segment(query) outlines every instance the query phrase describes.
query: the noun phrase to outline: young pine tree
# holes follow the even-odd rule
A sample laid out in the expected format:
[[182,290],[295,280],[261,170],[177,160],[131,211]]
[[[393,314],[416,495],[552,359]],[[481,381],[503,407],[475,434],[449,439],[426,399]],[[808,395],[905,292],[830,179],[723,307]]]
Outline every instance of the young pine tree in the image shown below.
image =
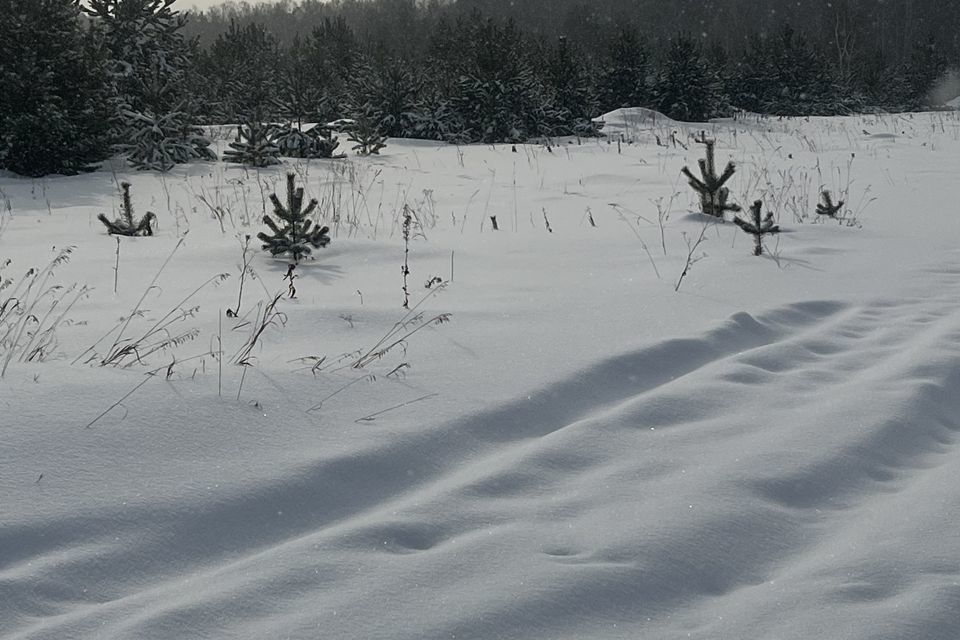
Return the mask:
[[734,175],[736,167],[732,161],[728,162],[722,174],[717,175],[715,159],[715,140],[708,139],[704,132],[697,141],[706,146],[706,157],[698,161],[701,177],[695,176],[688,167],[683,167],[682,172],[688,179],[689,184],[699,196],[701,205],[701,210],[704,214],[722,219],[726,212],[737,212],[741,210],[740,206],[728,202],[729,194],[729,189],[723,185]]
[[223,161],[231,163],[242,164],[260,168],[280,164],[280,150],[272,139],[274,133],[273,129],[258,118],[255,118],[245,125],[238,126],[237,135],[234,141],[228,144],[230,148],[223,153]]
[[295,187],[295,174],[291,173],[287,175],[287,205],[282,204],[276,194],[271,194],[270,199],[273,205],[276,222],[268,213],[262,221],[269,227],[270,233],[260,232],[257,237],[263,242],[263,249],[275,256],[288,255],[297,263],[303,258],[311,256],[312,249],[326,247],[330,242],[329,227],[319,225],[309,218],[319,203],[313,198],[304,210],[303,204],[304,194],[303,188]]
[[120,217],[111,221],[102,213],[98,214],[98,219],[106,226],[109,235],[138,236],[154,236],[154,228],[156,221],[156,215],[148,211],[140,220],[136,220],[130,194],[130,184],[124,181],[121,185],[123,191]]
[[762,240],[764,235],[776,234],[780,232],[780,227],[776,225],[773,219],[773,215],[770,211],[764,217],[762,214],[762,201],[757,200],[750,208],[750,219],[744,219],[738,216],[734,218],[734,222],[745,232],[753,236],[755,241],[754,256],[761,256],[763,252],[763,247]]

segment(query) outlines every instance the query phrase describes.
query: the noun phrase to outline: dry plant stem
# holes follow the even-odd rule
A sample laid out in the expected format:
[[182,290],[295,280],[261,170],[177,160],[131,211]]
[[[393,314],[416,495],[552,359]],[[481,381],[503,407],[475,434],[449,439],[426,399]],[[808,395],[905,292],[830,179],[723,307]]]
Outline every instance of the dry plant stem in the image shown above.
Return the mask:
[[223,314],[219,312],[218,317],[218,337],[217,335],[218,345],[217,357],[218,365],[218,397],[222,397],[222,380],[223,358],[222,329],[222,320]]
[[358,423],[367,422],[372,422],[378,417],[395,410],[423,401],[437,397],[440,394],[433,393],[402,403],[393,406],[358,419],[354,422]]
[[684,279],[688,275],[693,265],[703,256],[698,256],[696,253],[699,247],[705,240],[705,235],[708,225],[704,223],[698,236],[694,242],[687,242],[688,248],[688,253],[686,257],[684,268],[675,286],[675,292],[678,292]]
[[[81,288],[74,299],[51,324],[50,319],[56,309],[70,293],[77,290],[75,284],[65,289],[61,286],[47,284],[53,275],[54,268],[68,262],[74,247],[63,249],[43,270],[29,269],[0,304],[0,344],[6,351],[0,377],[4,375],[15,354],[19,351],[21,362],[42,359],[43,355],[55,342],[55,330],[78,299],[89,291],[85,286]],[[52,298],[51,306],[42,316],[38,308],[41,303]],[[0,288],[4,288],[10,281],[6,281]],[[27,342],[21,345],[26,336]],[[9,259],[3,266],[10,264]]]
[[85,425],[85,428],[89,428],[104,417],[111,411],[118,406],[120,406],[125,400],[131,396],[153,378],[155,374],[148,374],[144,379],[118,400],[111,405],[94,419]]
[[252,365],[248,364],[250,363],[242,364],[243,370],[240,383],[238,389],[236,399],[239,403],[241,397],[242,389],[247,371],[247,368]]
[[[231,359],[232,364],[244,365],[249,364],[251,353],[268,327],[278,325],[283,326],[286,322],[286,316],[275,308],[284,295],[282,292],[276,294],[270,301],[265,304],[261,301],[257,307],[257,312],[253,324],[253,329],[250,336],[246,342],[234,355]],[[235,330],[249,323],[245,322],[237,326]]]
[[[129,315],[120,326],[118,335],[107,352],[113,352],[117,347],[122,338],[123,334],[134,317],[140,312],[140,308],[149,293],[155,286],[160,276],[184,242],[184,238],[181,238],[158,270]],[[112,328],[110,331],[99,339],[72,362],[73,365],[85,355],[94,349],[97,345],[114,331]]]
[[638,228],[616,207],[613,207],[622,221],[628,225],[628,226],[640,242],[641,246],[647,255],[649,260],[658,279],[662,279],[652,254],[648,246],[642,237]]
[[209,284],[227,279],[230,274],[218,274],[205,281],[175,305],[162,317],[136,340],[128,340],[126,345],[118,346],[122,336],[120,334],[101,365],[118,364],[125,358],[132,355],[135,361],[139,361],[157,351],[170,346],[174,346],[189,339],[195,338],[198,332],[193,330],[172,338],[168,337],[152,345],[144,352],[139,352],[139,347],[154,335],[162,333],[166,334],[169,326],[178,321],[192,316],[198,307],[191,310],[184,310],[183,306]]
[[249,269],[250,262],[252,257],[249,247],[251,236],[246,234],[242,247],[242,263],[238,294],[238,299],[236,309],[228,309],[227,312],[228,317],[238,317],[241,308],[243,288],[246,275]]
[[404,298],[402,307],[409,310],[409,301],[408,276],[410,275],[409,262],[410,244],[412,217],[408,205],[404,205],[402,232],[404,243],[404,262],[401,270],[403,281],[402,289]]
[[116,245],[116,256],[115,265],[114,292],[116,296],[118,289],[119,258],[120,250],[120,237],[115,235]]
[[[54,301],[47,313],[37,324],[37,328],[29,342],[21,349],[20,362],[28,362],[38,359],[42,359],[43,354],[54,344],[54,334],[57,327],[64,321],[66,316],[80,299],[87,296],[89,289],[84,285],[77,293],[72,300],[68,303],[54,320],[50,321],[50,317],[65,296]],[[0,377],[6,372],[6,362],[2,373],[0,371]],[[68,291],[75,290],[75,284]]]
[[545,208],[542,208],[543,217],[545,225],[545,227],[548,232],[549,233],[553,233],[553,230],[551,226],[548,218],[547,213]]
[[339,388],[335,391],[324,398],[316,405],[308,409],[307,408],[307,413],[313,412],[321,409],[325,403],[340,393],[346,390],[356,384],[362,381],[375,382],[377,377],[373,375],[365,375],[365,376],[352,380]]
[[418,323],[416,327],[408,331],[404,331],[421,315],[417,311],[422,304],[445,288],[447,283],[441,283],[426,294],[397,322],[391,328],[375,345],[349,365],[353,368],[361,369],[381,357],[427,325],[449,321],[450,314],[439,314],[426,322]]

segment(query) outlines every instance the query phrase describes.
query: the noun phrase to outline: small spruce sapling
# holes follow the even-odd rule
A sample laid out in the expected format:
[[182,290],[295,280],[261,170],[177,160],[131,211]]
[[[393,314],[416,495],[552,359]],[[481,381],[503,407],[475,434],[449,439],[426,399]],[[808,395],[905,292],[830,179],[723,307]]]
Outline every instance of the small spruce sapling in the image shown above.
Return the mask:
[[317,224],[309,217],[319,204],[314,198],[303,208],[304,190],[295,186],[295,174],[289,173],[287,177],[287,207],[283,205],[275,193],[269,196],[274,208],[273,214],[278,218],[277,222],[268,214],[264,216],[263,221],[269,228],[272,233],[260,232],[257,237],[263,242],[262,248],[275,256],[287,254],[291,256],[295,263],[311,255],[312,249],[326,247],[330,242],[329,227]]
[[706,145],[706,158],[698,161],[702,178],[695,177],[688,167],[683,167],[682,172],[688,179],[689,184],[697,193],[700,199],[702,212],[707,215],[718,218],[723,218],[726,212],[741,212],[741,207],[735,204],[728,203],[729,189],[723,185],[735,174],[736,167],[732,160],[728,162],[722,174],[717,175],[715,161],[715,140],[708,139],[703,132],[696,142]]
[[824,216],[836,220],[838,215],[845,203],[842,199],[835,204],[833,202],[831,193],[827,190],[823,190],[821,193],[822,202],[817,205],[816,212],[819,216]]
[[111,221],[102,213],[98,214],[98,218],[106,227],[109,235],[136,236],[154,236],[154,228],[156,221],[156,215],[148,211],[139,221],[135,220],[130,194],[130,184],[124,181],[121,185],[123,191],[120,217]]
[[363,156],[374,155],[379,155],[380,150],[385,147],[387,138],[381,133],[380,128],[376,125],[371,117],[364,115],[356,120],[352,128],[348,137],[349,141],[355,143],[352,149],[358,154]]
[[734,221],[743,231],[754,236],[755,244],[754,255],[759,256],[763,254],[762,239],[764,235],[780,233],[780,227],[774,223],[773,215],[770,211],[764,217],[761,212],[762,208],[762,201],[756,200],[750,209],[750,220],[745,220],[737,216]]

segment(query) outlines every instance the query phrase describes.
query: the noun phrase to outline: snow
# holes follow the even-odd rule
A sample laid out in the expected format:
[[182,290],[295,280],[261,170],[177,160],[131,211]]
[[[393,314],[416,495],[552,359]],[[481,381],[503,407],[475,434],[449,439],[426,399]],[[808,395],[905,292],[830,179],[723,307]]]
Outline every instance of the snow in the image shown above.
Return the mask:
[[[74,251],[47,283],[90,288],[56,327],[56,346],[40,361],[11,360],[0,385],[0,638],[334,638],[719,639],[953,639],[960,620],[960,499],[957,495],[960,362],[960,259],[956,202],[950,189],[960,170],[960,118],[950,113],[798,120],[749,119],[691,126],[630,110],[605,117],[611,140],[494,147],[391,140],[381,157],[293,163],[258,171],[217,163],[196,163],[164,175],[130,172],[118,162],[89,175],[31,180],[1,175],[1,281],[44,266],[65,246]],[[255,250],[236,319],[243,236],[257,234],[266,196],[282,188],[286,169],[319,201],[334,242],[296,270],[297,299],[283,297],[245,366],[234,364],[267,302],[286,288],[287,263]],[[785,230],[754,258],[751,240],[732,224],[710,225],[678,292],[674,290],[693,241],[705,225],[679,172],[703,153],[691,137],[704,127],[718,139],[717,162],[737,161],[731,198],[743,205],[761,198]],[[138,339],[170,310],[190,310],[163,335],[189,335],[179,346],[99,367],[119,323],[137,309],[123,335]],[[161,227],[155,237],[121,239],[114,292],[117,243],[95,218],[116,213],[120,181],[129,181],[137,215],[155,210]],[[423,224],[409,248],[412,317],[403,307],[401,213],[406,202]],[[811,220],[821,185],[847,201],[849,224]],[[361,370],[349,366],[383,339],[421,328]],[[433,276],[451,281],[439,290],[423,288]],[[662,240],[656,204],[666,211]],[[44,318],[52,296],[33,309]]]

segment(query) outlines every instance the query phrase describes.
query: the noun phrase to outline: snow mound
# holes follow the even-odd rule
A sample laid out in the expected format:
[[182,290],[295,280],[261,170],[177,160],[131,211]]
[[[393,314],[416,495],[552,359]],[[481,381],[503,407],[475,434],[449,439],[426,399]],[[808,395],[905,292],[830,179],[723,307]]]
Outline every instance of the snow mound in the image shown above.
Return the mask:
[[606,135],[622,135],[627,138],[634,138],[639,133],[679,126],[676,121],[659,112],[644,107],[629,107],[615,110],[593,120],[603,125],[602,131]]

